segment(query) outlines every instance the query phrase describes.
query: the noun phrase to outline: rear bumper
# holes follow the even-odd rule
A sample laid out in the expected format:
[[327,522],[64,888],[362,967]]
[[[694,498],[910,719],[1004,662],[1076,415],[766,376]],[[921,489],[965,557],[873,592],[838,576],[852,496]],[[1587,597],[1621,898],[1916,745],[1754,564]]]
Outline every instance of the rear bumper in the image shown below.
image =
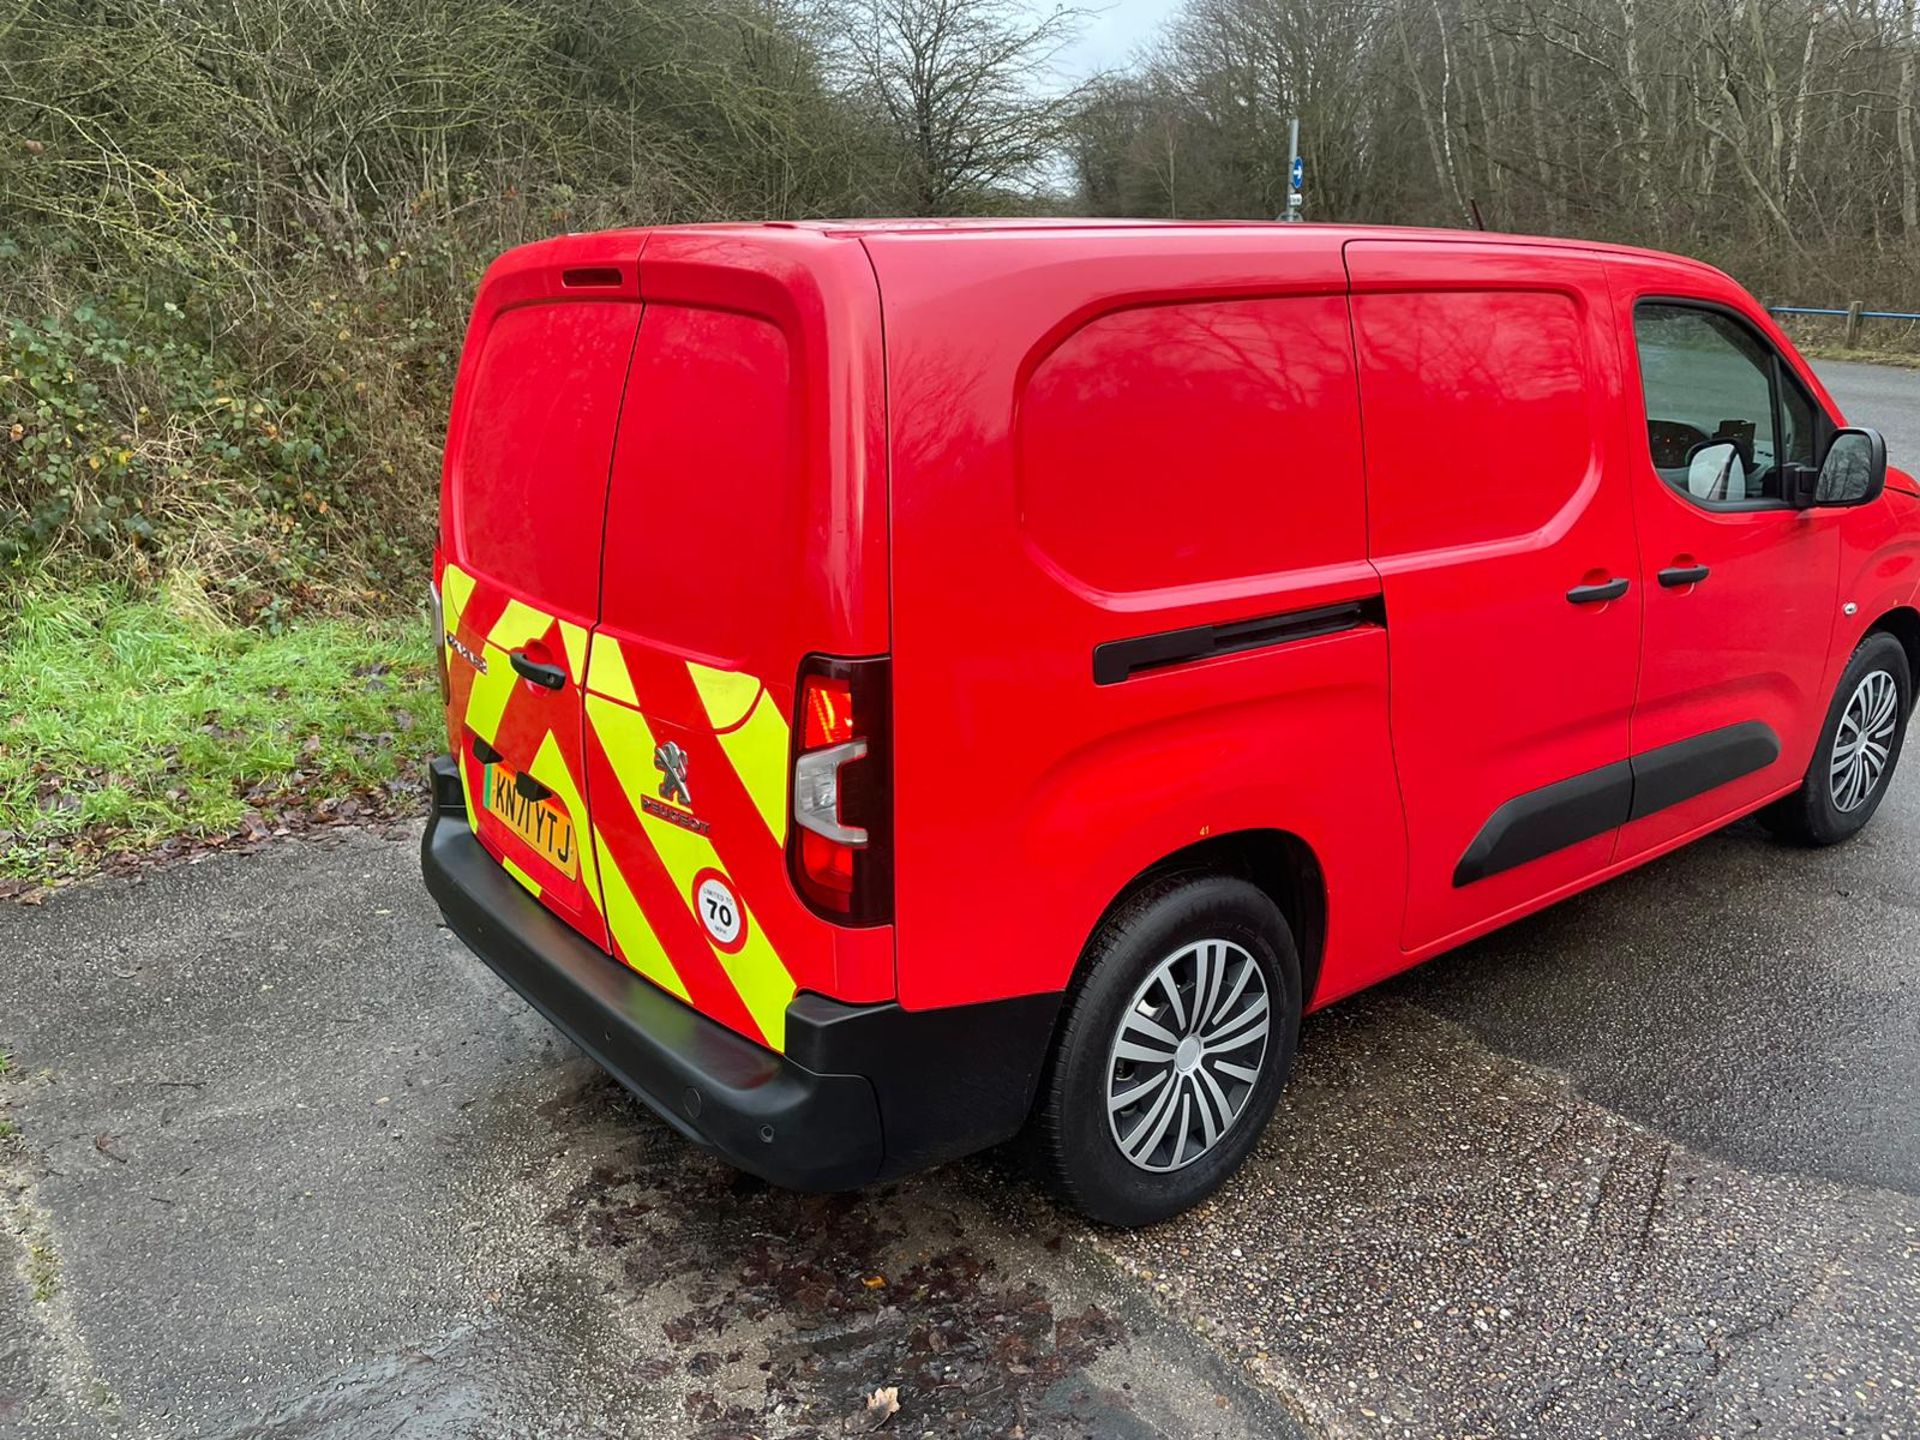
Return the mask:
[[933,1011],[908,1012],[893,1004],[855,1006],[804,993],[788,1006],[787,1054],[771,1052],[704,1016],[619,963],[544,909],[484,851],[468,826],[455,765],[443,756],[432,763],[433,807],[421,850],[424,879],[452,931],[491,969],[653,1111],[688,1138],[775,1184],[808,1191],[853,1188],[969,1153],[1011,1137],[1025,1120],[1061,998],[1053,994]]

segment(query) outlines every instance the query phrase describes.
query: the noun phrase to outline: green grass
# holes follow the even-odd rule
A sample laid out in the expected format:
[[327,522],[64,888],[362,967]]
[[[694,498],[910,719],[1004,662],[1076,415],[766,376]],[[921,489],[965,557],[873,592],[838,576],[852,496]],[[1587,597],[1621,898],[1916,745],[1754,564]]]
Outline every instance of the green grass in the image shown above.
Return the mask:
[[1849,349],[1837,343],[1796,342],[1797,347],[1803,355],[1809,358],[1882,365],[1913,369],[1920,368],[1920,354],[1913,351],[1881,350],[1866,348]]
[[44,1242],[30,1242],[27,1247],[27,1276],[31,1299],[38,1304],[52,1300],[58,1292],[60,1275],[58,1257],[50,1245]]
[[0,879],[54,879],[84,870],[118,854],[147,850],[173,835],[255,834],[338,810],[387,812],[416,806],[423,759],[435,748],[441,726],[426,621],[309,620],[276,635],[227,626],[188,588],[146,598],[100,584],[61,588],[30,580],[0,610]]

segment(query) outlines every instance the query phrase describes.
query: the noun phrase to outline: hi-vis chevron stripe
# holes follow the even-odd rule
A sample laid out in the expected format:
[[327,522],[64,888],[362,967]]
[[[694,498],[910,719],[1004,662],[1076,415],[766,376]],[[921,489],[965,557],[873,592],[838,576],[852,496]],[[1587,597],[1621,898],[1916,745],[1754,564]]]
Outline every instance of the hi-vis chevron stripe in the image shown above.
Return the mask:
[[[735,954],[706,939],[767,1044],[777,1050],[784,1048],[784,1012],[797,987],[770,944],[752,898],[741,895],[744,943]],[[628,797],[645,797],[658,780],[652,761],[656,741],[641,711],[591,692],[585,700],[589,724],[612,765],[615,778]],[[728,872],[713,839],[635,804],[641,832],[687,905],[693,906],[697,877],[707,871]],[[617,934],[624,952],[633,949],[628,938]],[[596,824],[596,842],[604,843],[604,830]],[[645,919],[636,905],[630,918]]]
[[[784,878],[790,726],[759,677],[648,653],[640,660],[639,682],[620,641],[554,617],[448,564],[443,569],[440,592],[447,631],[495,661],[484,672],[453,658],[452,733],[458,738],[464,728],[513,757],[565,807],[580,835],[580,889],[622,962],[696,1009],[776,1050],[783,1049],[785,1009],[797,990],[794,973],[776,946],[798,904]],[[662,686],[675,694],[652,702],[685,709],[696,701],[707,723],[702,734],[685,738],[699,753],[692,809],[661,801],[649,694]],[[503,654],[537,641],[564,653],[573,684],[561,695],[527,697]],[[699,917],[697,890],[708,875],[719,875],[733,891],[741,912],[740,936],[723,946]],[[542,883],[509,859],[504,868],[545,904],[565,905],[557,882]],[[473,779],[480,768],[460,745],[470,823],[479,824]],[[578,738],[566,732],[569,722],[583,726]]]

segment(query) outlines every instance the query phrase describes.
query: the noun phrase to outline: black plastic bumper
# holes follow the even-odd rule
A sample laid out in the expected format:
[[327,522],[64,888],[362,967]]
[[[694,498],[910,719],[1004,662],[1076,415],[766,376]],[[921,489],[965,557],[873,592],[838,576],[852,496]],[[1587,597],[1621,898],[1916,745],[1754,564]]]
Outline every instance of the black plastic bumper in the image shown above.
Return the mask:
[[798,995],[788,1008],[786,1055],[775,1054],[702,1015],[607,955],[542,907],[483,850],[467,824],[457,768],[443,755],[431,765],[434,805],[421,849],[424,880],[454,933],[528,1002],[674,1128],[742,1168],[790,1189],[850,1189],[987,1147],[1015,1134],[1027,1114],[1059,1005],[1058,993],[931,1011],[905,1011],[895,1004],[853,1006],[811,994]]

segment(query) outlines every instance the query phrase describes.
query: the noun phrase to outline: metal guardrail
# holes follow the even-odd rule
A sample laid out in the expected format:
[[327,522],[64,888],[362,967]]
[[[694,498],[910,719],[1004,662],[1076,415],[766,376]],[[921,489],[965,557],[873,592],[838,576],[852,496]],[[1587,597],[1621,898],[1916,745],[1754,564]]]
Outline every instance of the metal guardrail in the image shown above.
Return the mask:
[[[1769,312],[1776,315],[1797,315],[1846,317],[1856,313],[1853,309],[1783,306],[1770,306]],[[1920,321],[1920,313],[1859,310],[1858,314],[1861,319]]]
[[1768,306],[1769,313],[1776,316],[1805,316],[1838,318],[1844,321],[1844,345],[1851,349],[1858,345],[1862,322],[1869,320],[1920,322],[1920,313],[1865,310],[1860,302],[1854,302],[1846,308],[1785,306]]

